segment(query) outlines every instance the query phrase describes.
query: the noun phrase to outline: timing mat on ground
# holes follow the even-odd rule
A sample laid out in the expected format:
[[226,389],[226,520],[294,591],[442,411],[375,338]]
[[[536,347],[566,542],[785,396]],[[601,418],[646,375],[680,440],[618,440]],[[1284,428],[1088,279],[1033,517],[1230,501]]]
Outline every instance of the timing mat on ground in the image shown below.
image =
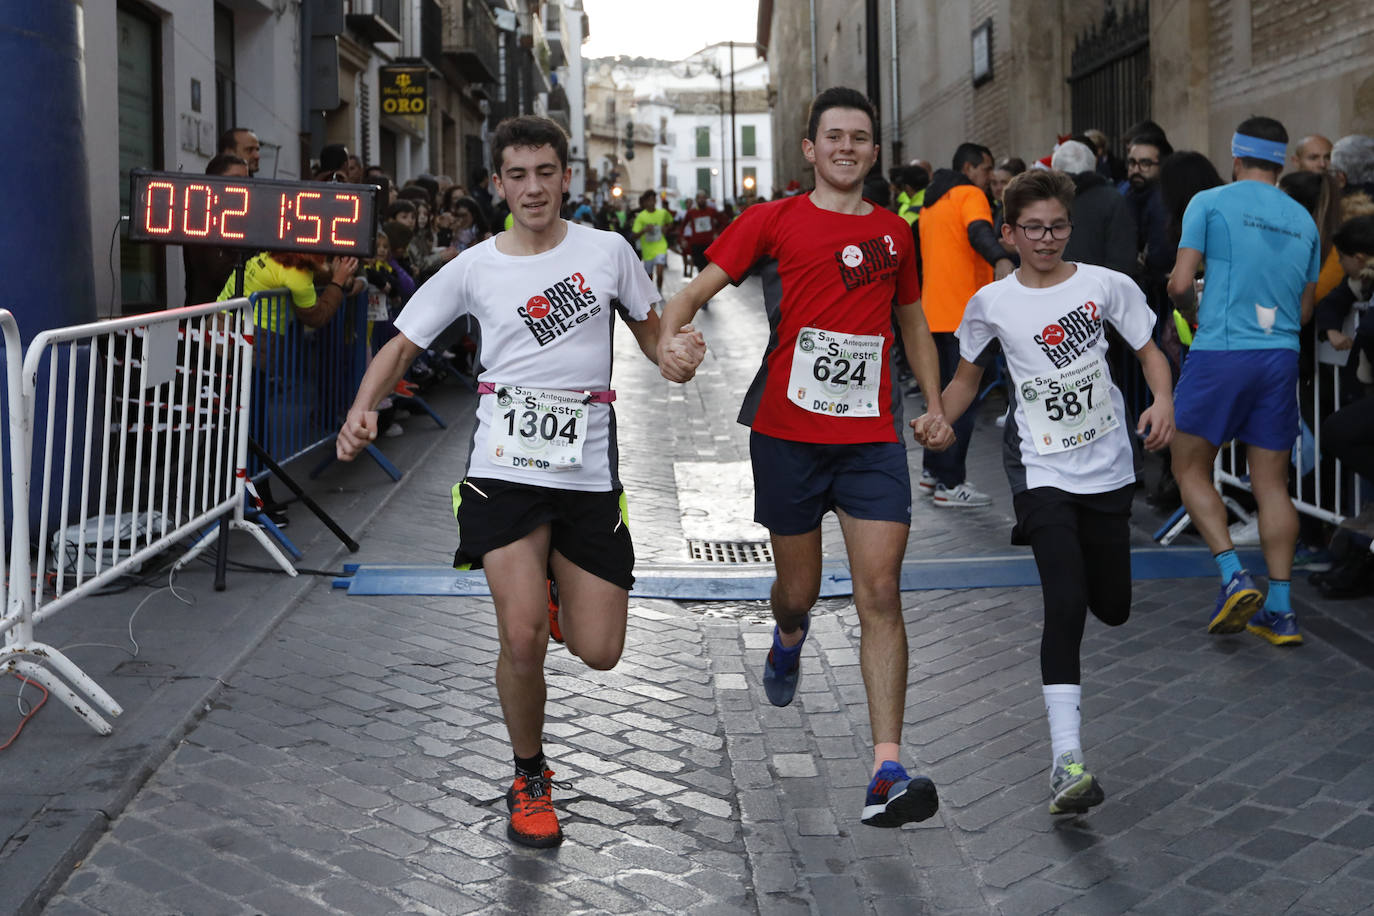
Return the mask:
[[[773,566],[764,564],[723,565],[698,563],[677,565],[647,564],[638,567],[633,597],[693,601],[767,601],[773,580]],[[1040,582],[1030,551],[989,556],[921,558],[904,561],[900,585],[903,591],[1031,586]],[[485,574],[429,565],[351,564],[345,566],[345,575],[334,580],[334,586],[356,596],[490,596]],[[1200,578],[1218,575],[1216,565],[1206,548],[1144,547],[1132,550],[1133,580]],[[842,562],[823,566],[820,596],[824,598],[846,597],[852,594],[851,570]],[[1260,552],[1241,550],[1241,559],[1250,569],[1264,569]]]

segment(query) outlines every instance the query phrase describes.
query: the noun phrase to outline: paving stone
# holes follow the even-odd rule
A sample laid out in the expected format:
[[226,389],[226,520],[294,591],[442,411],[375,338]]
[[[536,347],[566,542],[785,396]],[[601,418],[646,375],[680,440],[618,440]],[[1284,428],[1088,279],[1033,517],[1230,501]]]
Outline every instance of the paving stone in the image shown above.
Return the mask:
[[[625,652],[615,671],[592,673],[560,647],[550,650],[545,750],[573,789],[554,793],[566,840],[554,850],[513,848],[505,835],[510,749],[491,673],[498,647],[490,598],[349,598],[319,583],[266,636],[47,908],[50,913],[96,910],[118,916],[184,911],[193,891],[208,912],[507,913],[1008,913],[1356,912],[1374,890],[1373,728],[1362,728],[1374,675],[1313,631],[1303,652],[1278,657],[1248,638],[1206,639],[1196,622],[1216,583],[1200,578],[1138,585],[1132,621],[1117,630],[1090,624],[1083,643],[1085,744],[1109,788],[1108,802],[1083,817],[1053,819],[1045,812],[1048,744],[1038,683],[1039,588],[918,591],[902,595],[911,654],[905,737],[913,768],[936,779],[944,807],[934,819],[896,831],[865,828],[858,820],[872,737],[856,650],[861,633],[852,599],[826,599],[816,606],[799,701],[782,710],[767,704],[756,676],[772,632],[768,602],[701,603],[632,599]],[[634,499],[641,564],[685,561],[672,459],[747,461],[748,430],[734,422],[734,408],[755,373],[767,326],[752,279],[700,315],[716,355],[688,387],[669,386],[623,334],[616,339],[622,474]],[[433,440],[437,451],[398,484],[365,483],[343,499],[387,507],[360,530],[365,561],[446,562],[453,525],[429,492],[445,493],[470,441],[472,396],[455,388],[452,433],[407,428],[407,450]],[[1004,488],[993,486],[994,506],[954,517],[918,499],[907,556],[1003,554],[1012,511]],[[980,416],[968,462],[973,480],[1000,478],[999,392]],[[828,558],[843,555],[837,523],[827,516],[821,536]],[[1136,541],[1147,544],[1151,510],[1137,506]],[[1355,601],[1342,607],[1357,630],[1368,610]],[[1295,601],[1310,601],[1304,582],[1294,582]]]

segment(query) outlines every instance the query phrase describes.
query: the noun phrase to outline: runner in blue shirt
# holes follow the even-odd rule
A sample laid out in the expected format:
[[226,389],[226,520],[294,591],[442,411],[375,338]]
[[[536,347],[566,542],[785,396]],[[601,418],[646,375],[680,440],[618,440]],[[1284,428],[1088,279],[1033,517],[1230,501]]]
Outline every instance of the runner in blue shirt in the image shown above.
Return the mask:
[[[1223,583],[1207,630],[1212,633],[1253,632],[1275,645],[1297,645],[1303,641],[1288,596],[1298,522],[1287,483],[1290,452],[1300,429],[1296,394],[1300,328],[1310,319],[1321,261],[1318,231],[1309,213],[1275,186],[1284,162],[1288,135],[1278,120],[1255,116],[1241,123],[1232,139],[1234,183],[1196,194],[1185,212],[1176,263],[1167,288],[1176,306],[1185,312],[1195,304],[1194,275],[1205,257],[1207,286],[1197,307],[1199,327],[1175,393],[1177,431],[1172,444],[1173,470],[1191,519],[1215,556]],[[1212,483],[1212,465],[1221,445],[1234,439],[1244,443],[1269,580],[1268,596],[1263,596],[1237,558],[1228,530],[1226,509]]]

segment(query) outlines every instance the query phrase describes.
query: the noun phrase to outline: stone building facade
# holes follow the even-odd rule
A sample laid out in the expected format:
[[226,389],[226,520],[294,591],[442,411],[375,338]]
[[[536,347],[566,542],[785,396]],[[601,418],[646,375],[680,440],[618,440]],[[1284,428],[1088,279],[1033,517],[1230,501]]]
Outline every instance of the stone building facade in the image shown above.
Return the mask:
[[[1374,133],[1374,5],[1356,0],[973,0],[957,3],[922,0],[814,1],[808,4],[760,0],[757,38],[771,64],[778,170],[783,175],[798,172],[806,102],[813,86],[848,85],[868,91],[879,104],[884,167],[919,156],[945,166],[959,142],[971,139],[989,146],[997,157],[1016,154],[1028,160],[1047,154],[1060,133],[1097,126],[1118,141],[1121,129],[1145,116],[1163,125],[1175,147],[1201,150],[1221,164],[1229,160],[1229,140],[1235,124],[1250,114],[1263,113],[1283,120],[1294,138],[1314,132],[1334,138],[1351,133]],[[867,64],[874,53],[879,58],[875,81]],[[975,81],[975,54],[982,72]]]

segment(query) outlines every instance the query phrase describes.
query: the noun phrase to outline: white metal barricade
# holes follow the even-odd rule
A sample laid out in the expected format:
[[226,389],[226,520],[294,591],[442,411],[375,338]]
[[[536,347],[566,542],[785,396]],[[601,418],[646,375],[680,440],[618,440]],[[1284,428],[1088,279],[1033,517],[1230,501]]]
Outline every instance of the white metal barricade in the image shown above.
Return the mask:
[[[1322,417],[1341,407],[1343,366],[1332,361],[1334,350],[1318,345],[1310,398],[1302,413],[1312,418],[1310,443],[1300,434],[1293,447],[1293,504],[1299,512],[1335,525],[1359,511],[1364,497],[1358,476],[1347,486],[1347,476],[1339,460],[1333,458],[1324,464],[1321,445]],[[1220,449],[1214,462],[1213,481],[1219,492],[1225,484],[1250,492],[1250,482],[1244,461],[1244,450],[1238,443],[1229,442]],[[1167,546],[1191,524],[1191,519],[1181,508],[1155,538]],[[1229,496],[1223,495],[1223,501],[1229,510],[1243,522],[1252,522],[1252,514]],[[1300,385],[1298,395],[1301,404],[1302,391]]]
[[[23,358],[17,326],[10,312],[0,310],[0,327],[4,340],[6,375],[6,404],[8,415],[9,474],[12,514],[10,549],[6,569],[8,576],[6,611],[0,623],[6,634],[5,645],[0,652],[0,670],[21,676],[41,685],[101,734],[110,734],[111,726],[99,712],[112,716],[120,715],[121,707],[109,695],[58,650],[34,640],[32,593],[30,589],[29,494],[29,449],[32,411],[23,396],[21,376]],[[84,698],[89,699],[100,711],[92,708]],[[69,684],[81,690],[79,695]]]
[[[10,570],[11,607],[25,619],[29,641],[34,625],[120,576],[140,569],[143,562],[226,515],[234,527],[249,532],[289,575],[296,569],[258,527],[243,521],[253,354],[252,310],[245,298],[43,332],[31,343],[23,360],[19,411],[11,410],[11,453],[17,457],[13,470],[16,509]],[[49,656],[45,659],[110,715],[119,715],[119,706],[74,666]],[[31,540],[26,512],[30,482],[39,495],[39,524]],[[74,695],[63,700],[104,735],[110,727],[97,713],[77,707]],[[46,415],[35,431],[32,419],[41,397]]]

